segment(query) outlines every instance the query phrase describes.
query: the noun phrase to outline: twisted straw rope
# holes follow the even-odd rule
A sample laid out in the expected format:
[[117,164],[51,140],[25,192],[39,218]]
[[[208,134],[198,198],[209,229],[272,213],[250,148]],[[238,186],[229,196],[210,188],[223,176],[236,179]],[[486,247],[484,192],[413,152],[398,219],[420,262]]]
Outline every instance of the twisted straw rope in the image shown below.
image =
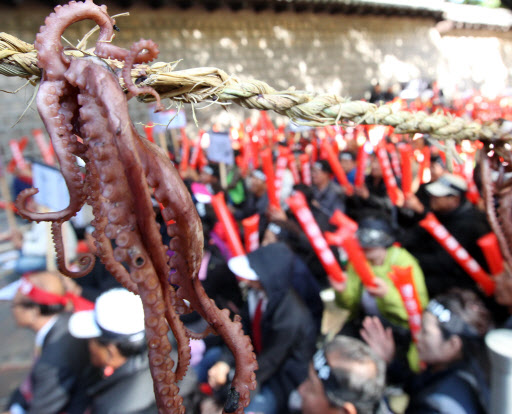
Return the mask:
[[[486,125],[456,117],[437,113],[430,115],[424,112],[412,112],[396,110],[389,103],[379,106],[363,101],[354,101],[331,94],[314,94],[295,90],[278,91],[262,81],[254,80],[241,80],[217,68],[205,67],[179,71],[174,71],[175,63],[158,62],[151,65],[143,64],[135,66],[131,73],[133,81],[141,85],[153,87],[163,98],[189,103],[196,103],[208,101],[224,104],[235,103],[247,109],[271,110],[288,117],[295,123],[312,126],[325,126],[352,121],[357,124],[380,125],[393,126],[397,134],[423,133],[440,140],[460,141],[465,139],[491,141],[497,143],[512,142],[511,134],[503,135],[497,122]],[[6,76],[15,76],[27,78],[37,81],[41,77],[41,72],[37,65],[37,53],[32,45],[22,41],[11,35],[0,32],[0,74]],[[107,60],[106,62],[117,72],[122,66],[122,62]],[[93,53],[75,49],[64,52],[75,56]],[[141,98],[145,103],[155,100],[150,94]]]

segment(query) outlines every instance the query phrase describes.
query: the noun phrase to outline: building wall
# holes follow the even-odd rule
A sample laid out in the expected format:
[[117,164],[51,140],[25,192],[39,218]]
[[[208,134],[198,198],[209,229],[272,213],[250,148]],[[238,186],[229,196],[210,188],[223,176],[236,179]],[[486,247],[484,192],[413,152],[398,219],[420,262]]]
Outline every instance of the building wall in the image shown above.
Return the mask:
[[[379,81],[385,86],[418,78],[439,79],[441,85],[449,94],[472,87],[478,87],[490,91],[500,91],[510,84],[512,52],[512,37],[509,33],[488,32],[454,32],[441,36],[435,28],[435,21],[426,18],[338,15],[303,13],[305,14],[217,10],[213,12],[198,9],[186,10],[163,9],[153,10],[139,7],[130,9],[130,16],[118,18],[117,23],[121,30],[115,41],[117,45],[126,46],[141,38],[151,38],[158,43],[161,51],[159,60],[166,61],[182,60],[176,69],[184,69],[202,66],[214,66],[243,79],[252,78],[266,82],[277,89],[295,88],[315,92],[326,92],[356,99],[364,98],[372,82]],[[33,103],[17,126],[11,127],[22,113],[33,95],[34,87],[28,86],[15,95],[0,94],[0,140],[5,143],[9,139],[29,134],[32,128],[42,127]],[[0,26],[2,30],[31,43],[49,10],[38,5],[30,8],[0,9]],[[185,107],[192,134],[200,128],[208,129],[215,120],[229,124],[252,113],[230,105],[225,112],[217,105],[195,105],[198,126],[193,125],[191,107]],[[133,120],[142,123],[148,120],[148,111],[145,105],[134,101],[130,103]],[[74,45],[88,29],[88,24],[75,24],[64,35]],[[13,91],[23,84],[23,80],[3,77],[0,81],[0,89]],[[125,10],[109,9],[111,15]]]

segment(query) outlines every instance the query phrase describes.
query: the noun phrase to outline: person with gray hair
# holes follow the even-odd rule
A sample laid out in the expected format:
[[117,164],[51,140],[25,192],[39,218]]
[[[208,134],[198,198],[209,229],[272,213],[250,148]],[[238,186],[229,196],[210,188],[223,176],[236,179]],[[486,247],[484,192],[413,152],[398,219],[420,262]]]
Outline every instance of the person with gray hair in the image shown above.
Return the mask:
[[390,412],[382,402],[385,385],[385,375],[386,369],[385,362],[374,353],[371,348],[358,339],[345,336],[338,335],[321,349],[316,352],[310,365],[308,378],[297,388],[301,398],[302,414],[377,414]]

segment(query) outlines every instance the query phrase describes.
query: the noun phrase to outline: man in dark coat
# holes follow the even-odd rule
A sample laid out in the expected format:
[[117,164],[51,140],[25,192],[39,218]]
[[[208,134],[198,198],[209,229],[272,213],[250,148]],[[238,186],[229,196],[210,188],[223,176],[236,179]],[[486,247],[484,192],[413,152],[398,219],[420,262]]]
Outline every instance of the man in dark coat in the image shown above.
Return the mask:
[[345,199],[344,192],[341,186],[333,181],[332,176],[332,170],[327,160],[320,160],[313,165],[312,172],[312,179],[313,201],[320,210],[330,218],[336,209],[345,212]]
[[[445,174],[441,178],[425,187],[430,196],[430,208],[440,222],[447,230],[483,268],[488,269],[484,256],[476,241],[482,236],[490,232],[490,227],[483,212],[478,210],[466,200],[465,193],[467,186],[465,180],[461,177],[450,174]],[[432,297],[444,292],[451,288],[456,286],[478,291],[476,284],[466,272],[438,242],[425,230],[419,225],[404,233],[400,241],[403,247],[417,258],[424,273],[427,287],[430,296]]]
[[[232,272],[239,277],[241,281],[249,287],[246,302],[241,312],[242,322],[247,333],[251,336],[257,357],[259,368],[255,373],[259,388],[252,397],[251,402],[246,411],[262,412],[266,414],[285,413],[289,394],[307,377],[309,361],[315,349],[316,329],[310,313],[291,285],[290,272],[284,272],[279,263],[279,255],[272,256],[272,245],[250,252],[247,256],[240,256],[230,259],[228,264]],[[209,382],[214,389],[225,384],[228,379],[230,368],[234,367],[233,362],[227,359],[214,365],[209,372]]]
[[89,363],[89,355],[86,343],[70,336],[67,327],[71,314],[65,311],[68,300],[62,283],[58,274],[44,271],[23,277],[12,301],[12,313],[18,326],[28,328],[36,332],[35,345],[35,361],[29,375],[19,388],[12,396],[6,409],[10,412],[42,414],[55,414],[59,413],[82,414],[88,406],[88,398],[84,390],[98,378]]

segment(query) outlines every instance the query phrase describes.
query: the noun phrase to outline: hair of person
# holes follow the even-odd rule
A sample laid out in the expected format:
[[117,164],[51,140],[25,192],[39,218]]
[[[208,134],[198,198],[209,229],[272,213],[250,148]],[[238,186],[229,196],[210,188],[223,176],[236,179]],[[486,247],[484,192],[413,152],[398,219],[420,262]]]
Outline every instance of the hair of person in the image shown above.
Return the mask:
[[[28,274],[28,281],[38,288],[53,294],[62,295],[66,292],[59,273],[45,270]],[[44,316],[50,316],[55,315],[64,311],[66,306],[62,304],[49,304],[51,305],[37,303],[28,298],[23,301],[23,307],[29,308],[33,307],[38,308],[41,315]]]
[[[471,290],[455,287],[436,297],[435,300],[459,318],[466,323],[470,330],[476,334],[472,335],[458,335],[462,342],[462,354],[465,361],[471,363],[477,363],[487,376],[489,363],[488,357],[484,341],[484,336],[492,327],[492,321],[491,314],[477,294]],[[448,339],[455,334],[445,329],[442,323],[439,324],[444,338]]]
[[127,358],[137,355],[145,353],[147,349],[145,334],[135,340],[132,340],[127,337],[119,337],[119,339],[106,339],[102,337],[96,338],[97,342],[103,346],[106,346],[110,344],[114,344],[118,350],[121,355]]
[[30,300],[31,299],[26,299],[21,302],[21,306],[25,308],[38,308],[40,315],[45,316],[50,316],[58,314],[65,310],[65,306],[61,304],[50,304],[52,305],[39,304]]
[[385,362],[374,353],[369,346],[357,339],[345,336],[339,335],[325,345],[325,354],[330,360],[331,369],[336,380],[339,385],[339,397],[347,402],[351,402],[355,407],[358,414],[373,414],[382,397],[385,386],[385,375],[386,369]]

